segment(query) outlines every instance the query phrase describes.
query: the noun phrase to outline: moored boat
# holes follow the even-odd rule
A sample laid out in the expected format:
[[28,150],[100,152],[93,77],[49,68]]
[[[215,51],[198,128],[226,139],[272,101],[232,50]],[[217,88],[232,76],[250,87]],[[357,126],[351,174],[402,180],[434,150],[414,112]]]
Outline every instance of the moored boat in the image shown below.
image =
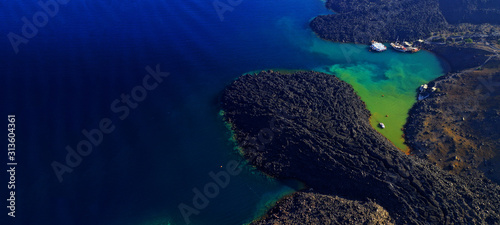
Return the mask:
[[414,53],[420,51],[420,48],[412,46],[414,45],[410,43],[405,41],[405,42],[402,43],[405,45],[402,45],[406,48],[406,52]]
[[394,43],[392,43],[390,44],[394,50],[402,52],[407,52],[407,48],[400,44],[401,43],[396,42]]
[[372,41],[372,45],[369,47],[373,50],[378,52],[382,52],[387,50],[387,47],[381,43],[380,42]]
[[397,41],[398,42],[391,43],[391,46],[397,51],[403,52],[414,53],[420,51],[420,48],[416,47],[414,47],[411,43],[404,41],[406,42],[401,43]]

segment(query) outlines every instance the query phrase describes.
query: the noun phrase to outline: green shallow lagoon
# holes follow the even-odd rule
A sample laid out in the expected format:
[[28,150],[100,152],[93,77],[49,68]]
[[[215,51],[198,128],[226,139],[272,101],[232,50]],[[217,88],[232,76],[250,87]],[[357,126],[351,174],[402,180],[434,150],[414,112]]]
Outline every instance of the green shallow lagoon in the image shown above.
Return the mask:
[[[336,76],[352,85],[355,90],[366,104],[372,115],[371,120],[371,125],[403,151],[408,153],[409,149],[404,142],[402,129],[408,116],[408,112],[416,101],[417,90],[421,85],[433,80],[445,73],[444,64],[437,56],[427,51],[422,51],[415,53],[403,53],[394,51],[389,44],[385,43],[388,48],[386,52],[371,52],[368,45],[339,43],[332,42],[320,39],[308,28],[303,26],[290,18],[284,17],[278,23],[281,31],[290,43],[303,52],[303,56],[307,58],[312,56],[321,60],[322,66],[313,66],[312,70],[328,73]],[[381,122],[387,127],[383,130],[377,125]]]
[[[430,52],[423,51],[413,54],[396,52],[389,49],[386,52],[378,53],[368,51],[368,46],[349,44],[327,43],[320,43],[324,40],[318,40],[310,50],[325,54],[339,62],[331,65],[327,65],[316,70],[334,75],[347,82],[352,85],[355,90],[365,103],[372,114],[371,121],[372,126],[376,129],[393,143],[400,149],[408,153],[409,149],[404,142],[403,133],[402,129],[408,116],[408,112],[416,101],[416,90],[419,86],[428,82],[442,75],[443,71],[439,59]],[[383,122],[387,128],[383,129],[377,125]]]

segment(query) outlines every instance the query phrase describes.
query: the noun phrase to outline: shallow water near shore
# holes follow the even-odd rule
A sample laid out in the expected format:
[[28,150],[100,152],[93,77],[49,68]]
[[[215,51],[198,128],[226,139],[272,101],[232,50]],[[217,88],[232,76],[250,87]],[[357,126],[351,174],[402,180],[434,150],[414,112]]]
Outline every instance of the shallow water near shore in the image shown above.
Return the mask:
[[[226,12],[222,23],[213,7],[212,1],[145,1],[71,1],[59,9],[59,13],[15,54],[7,38],[0,39],[4,50],[0,51],[2,115],[16,114],[19,158],[18,201],[19,215],[16,219],[19,224],[63,225],[112,224],[187,224],[177,207],[182,203],[193,206],[194,188],[201,190],[213,180],[208,174],[225,170],[229,161],[242,160],[219,113],[218,98],[225,86],[244,73],[275,68],[294,70],[317,70],[334,74],[352,84],[374,115],[371,123],[384,122],[388,128],[380,131],[396,144],[408,108],[415,100],[415,88],[441,74],[438,61],[432,54],[425,52],[409,55],[389,51],[377,54],[367,51],[367,46],[332,43],[318,39],[308,27],[308,21],[316,15],[328,13],[322,1],[297,0],[287,1],[244,1],[231,12]],[[239,175],[231,177],[231,182],[198,213],[190,216],[191,224],[243,224],[263,215],[268,207],[281,197],[296,190],[300,186],[268,177],[246,164]],[[72,172],[64,175],[64,181],[60,184],[51,166],[52,161],[64,162],[67,153],[66,146],[74,147],[85,138],[81,131],[97,128],[102,118],[110,118],[116,127]],[[154,67],[171,74],[122,120],[110,107],[111,103],[142,83],[148,66]],[[20,32],[23,16],[29,17],[40,10],[35,3],[27,1],[3,2],[0,18],[4,24],[0,29],[1,33]],[[360,50],[346,58],[345,51],[351,47]]]

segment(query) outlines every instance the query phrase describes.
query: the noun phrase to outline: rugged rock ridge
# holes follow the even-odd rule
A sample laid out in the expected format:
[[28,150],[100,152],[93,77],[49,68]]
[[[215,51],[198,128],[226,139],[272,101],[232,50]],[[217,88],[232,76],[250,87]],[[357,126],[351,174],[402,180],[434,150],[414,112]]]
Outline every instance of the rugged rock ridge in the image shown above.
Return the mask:
[[310,22],[311,29],[324,39],[339,42],[348,42],[367,43],[372,40],[376,40],[386,42],[393,41],[397,39],[413,41],[419,39],[429,37],[431,33],[450,29],[453,25],[461,23],[471,23],[475,24],[486,23],[500,24],[500,4],[495,0],[402,0],[328,0],[326,4],[327,8],[337,13],[333,15],[322,15],[315,18]]
[[439,3],[435,0],[390,0],[386,1],[378,0],[328,0],[326,6],[338,14],[332,15],[322,15],[315,18],[310,22],[311,29],[318,34],[321,38],[338,42],[347,42],[368,43],[372,40],[376,40],[386,42],[392,41],[398,38],[402,40],[415,40],[427,36],[432,32],[443,30],[449,28],[446,20],[439,10]]
[[[397,150],[393,145],[371,127],[368,120],[370,115],[364,104],[354,92],[351,86],[333,76],[314,72],[300,72],[290,75],[272,72],[263,72],[257,75],[244,75],[227,87],[223,94],[221,104],[228,122],[232,123],[236,138],[243,150],[245,157],[254,165],[266,173],[279,178],[294,178],[300,180],[313,189],[315,194],[338,196],[352,200],[373,201],[388,211],[392,219],[398,224],[405,224],[500,223],[500,187],[487,179],[465,178],[449,174],[421,159],[405,155]],[[272,215],[282,218],[290,218],[291,215],[271,210]],[[299,224],[305,221],[295,221]]]

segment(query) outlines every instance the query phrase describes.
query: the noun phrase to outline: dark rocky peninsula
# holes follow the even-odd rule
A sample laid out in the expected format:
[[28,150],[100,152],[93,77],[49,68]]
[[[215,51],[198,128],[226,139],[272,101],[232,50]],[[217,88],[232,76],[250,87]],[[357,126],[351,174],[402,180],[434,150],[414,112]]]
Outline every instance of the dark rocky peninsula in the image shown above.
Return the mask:
[[327,7],[337,13],[333,15],[322,15],[317,17],[310,22],[310,27],[323,39],[339,42],[347,42],[368,43],[372,40],[387,42],[395,40],[399,37],[402,40],[415,40],[427,36],[432,32],[439,31],[447,28],[447,24],[444,16],[440,13],[439,6],[436,0],[423,0],[419,1],[409,0],[376,1],[366,0],[329,0],[326,4]]
[[317,17],[310,22],[310,27],[323,39],[339,42],[348,42],[367,43],[372,40],[386,42],[393,41],[397,39],[404,40],[413,41],[430,37],[433,33],[453,29],[463,23],[479,24],[484,23],[500,24],[500,4],[495,0],[484,0],[480,1],[474,0],[393,0],[328,0],[326,4],[327,8],[337,13],[333,15],[322,15]]
[[[309,187],[307,193],[300,192],[282,199],[267,215],[255,224],[309,224],[316,221],[326,224],[342,223],[369,224],[386,223],[380,221],[392,221],[398,224],[491,224],[500,223],[500,187],[487,179],[476,177],[465,177],[451,174],[418,157],[406,156],[369,125],[370,113],[350,85],[330,75],[312,72],[299,72],[290,75],[272,72],[262,72],[257,75],[244,75],[227,87],[221,99],[221,105],[225,112],[225,119],[233,125],[235,136],[246,158],[259,169],[274,177],[299,179]],[[343,209],[343,213],[334,212],[339,207]],[[384,216],[384,210],[388,212],[390,217]]]

